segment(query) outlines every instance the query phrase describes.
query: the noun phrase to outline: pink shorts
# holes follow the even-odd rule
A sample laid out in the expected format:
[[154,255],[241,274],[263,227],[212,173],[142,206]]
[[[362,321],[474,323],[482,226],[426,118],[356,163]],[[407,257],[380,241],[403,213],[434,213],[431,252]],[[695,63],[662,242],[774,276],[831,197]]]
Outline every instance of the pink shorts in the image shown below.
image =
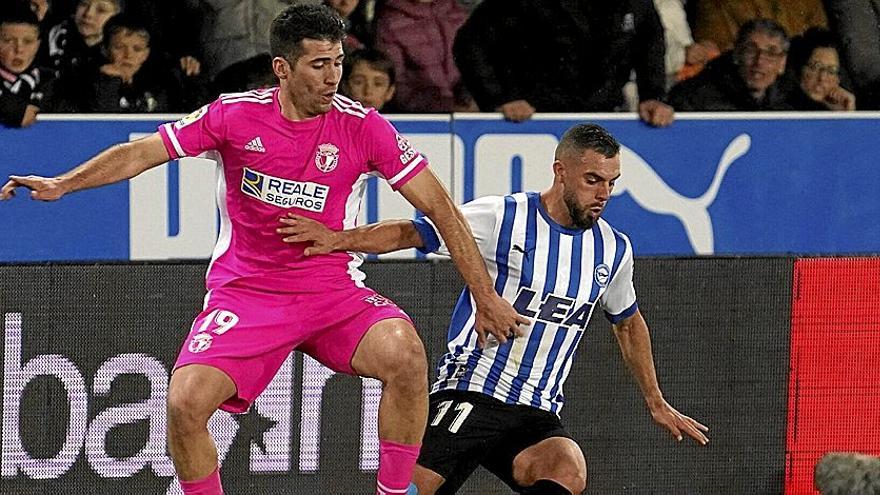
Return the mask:
[[288,355],[295,349],[311,356],[333,371],[356,375],[351,366],[351,360],[364,334],[377,322],[385,319],[400,318],[412,323],[408,315],[392,301],[367,288],[356,287],[353,282],[347,286],[338,286],[305,293],[275,293],[246,288],[226,286],[209,291],[204,309],[195,320],[178,356],[175,369],[191,364],[203,364],[223,370],[237,386],[237,394],[219,407],[231,413],[245,412],[256,398],[269,384]]

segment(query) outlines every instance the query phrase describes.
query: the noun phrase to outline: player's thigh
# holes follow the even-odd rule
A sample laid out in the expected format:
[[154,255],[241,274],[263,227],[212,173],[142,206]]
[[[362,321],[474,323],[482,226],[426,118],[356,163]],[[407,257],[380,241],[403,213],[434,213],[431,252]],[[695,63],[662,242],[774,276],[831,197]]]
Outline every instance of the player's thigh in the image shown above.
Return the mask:
[[219,369],[228,376],[234,384],[234,394],[221,404],[220,409],[235,413],[244,412],[271,381],[293,348],[308,336],[307,329],[301,325],[296,310],[299,305],[296,297],[288,295],[230,286],[226,286],[209,291],[204,308],[194,321],[190,332],[184,342],[175,365],[175,375],[194,364]]
[[[512,433],[506,435],[497,445],[492,456],[487,456],[482,465],[517,492],[534,483],[533,474],[537,472],[547,474],[545,467],[557,462],[563,462],[564,466],[558,466],[556,472],[571,474],[570,478],[565,478],[565,486],[577,487],[577,475],[579,466],[583,466],[583,456],[579,448],[562,424],[558,416],[551,412],[524,405],[507,405],[510,409],[510,416],[513,426]],[[545,462],[534,454],[555,454],[554,460]],[[544,476],[544,478],[556,480],[556,476]],[[562,446],[566,447],[560,451],[555,449]],[[581,464],[576,462],[579,457]],[[573,465],[569,460],[575,461]]]
[[542,479],[552,480],[568,488],[574,493],[580,493],[584,489],[586,482],[586,462],[582,451],[577,443],[573,439],[566,437],[551,437],[543,440],[525,449],[516,456],[513,461],[513,478],[520,486],[529,486]]
[[299,345],[296,349],[311,356],[333,371],[382,379],[384,373],[415,364],[426,371],[427,364],[423,346],[408,315],[393,302],[368,288],[355,286],[353,282],[334,287],[332,297],[314,298],[309,304],[309,314],[321,315],[314,324],[317,328],[313,335]]

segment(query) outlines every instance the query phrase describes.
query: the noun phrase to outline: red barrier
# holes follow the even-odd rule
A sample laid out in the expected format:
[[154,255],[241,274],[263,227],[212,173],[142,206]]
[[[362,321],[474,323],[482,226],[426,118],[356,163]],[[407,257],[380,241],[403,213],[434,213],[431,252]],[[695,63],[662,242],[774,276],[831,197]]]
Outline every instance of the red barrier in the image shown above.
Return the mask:
[[853,451],[876,455],[880,453],[880,259],[800,259],[795,264],[793,286],[789,396],[785,484],[785,494],[817,493],[813,487],[813,468],[823,454],[830,451]]

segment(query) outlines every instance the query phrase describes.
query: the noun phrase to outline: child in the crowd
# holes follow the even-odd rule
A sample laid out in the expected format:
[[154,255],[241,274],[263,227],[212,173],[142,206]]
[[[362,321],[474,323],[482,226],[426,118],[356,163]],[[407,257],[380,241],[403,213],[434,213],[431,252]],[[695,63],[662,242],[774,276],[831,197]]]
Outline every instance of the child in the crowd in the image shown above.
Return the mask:
[[361,49],[353,52],[345,60],[346,66],[344,72],[341,90],[346,95],[368,107],[372,107],[378,110],[384,110],[395,94],[395,70],[393,61],[381,51],[373,49]]
[[183,111],[201,104],[197,89],[201,87],[198,76],[186,76],[176,67],[161,67],[157,61],[166,59],[159,57],[151,59],[151,36],[146,25],[141,19],[123,14],[113,18],[106,23],[103,43],[107,62],[94,71],[85,88],[84,97],[78,104],[79,111],[107,113],[149,113]]
[[72,17],[52,27],[40,56],[41,63],[55,70],[58,78],[75,78],[91,72],[93,68],[99,65],[103,59],[102,51],[103,29],[108,20],[122,10],[122,0],[80,0]]
[[27,127],[35,122],[37,113],[49,105],[54,84],[54,74],[48,69],[36,67],[34,63],[40,44],[40,27],[37,15],[26,6],[17,4],[5,7],[0,14],[0,85],[0,124],[10,127]]

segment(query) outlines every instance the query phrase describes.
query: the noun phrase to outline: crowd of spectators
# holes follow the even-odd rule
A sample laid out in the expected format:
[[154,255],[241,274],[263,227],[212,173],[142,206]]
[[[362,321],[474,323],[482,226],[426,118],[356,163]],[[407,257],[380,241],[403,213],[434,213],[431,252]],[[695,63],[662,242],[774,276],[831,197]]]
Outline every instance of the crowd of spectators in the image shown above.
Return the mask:
[[672,122],[675,111],[848,110],[880,108],[880,0],[451,0],[96,0],[5,0],[0,7],[0,121],[7,127],[31,126],[39,112],[186,113],[222,94],[275,85],[268,48],[268,27],[272,18],[289,3],[325,3],[347,20],[346,67],[340,91],[386,113],[501,112],[508,120],[523,121],[537,112],[600,112],[635,111],[649,125],[664,126]]

